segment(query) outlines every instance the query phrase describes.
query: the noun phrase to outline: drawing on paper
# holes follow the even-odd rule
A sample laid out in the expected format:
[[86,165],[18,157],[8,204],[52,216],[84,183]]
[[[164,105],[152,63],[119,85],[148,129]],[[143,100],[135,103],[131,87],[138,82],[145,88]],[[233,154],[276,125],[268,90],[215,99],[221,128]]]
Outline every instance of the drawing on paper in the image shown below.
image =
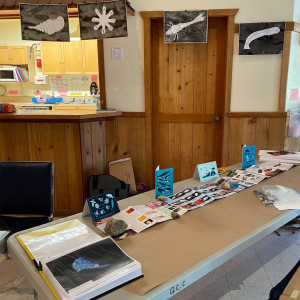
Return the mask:
[[69,34],[68,9],[66,5],[55,5],[33,4],[20,4],[20,14],[21,22],[22,40],[49,41],[70,41]]
[[113,1],[97,3],[88,3],[78,4],[78,9],[80,28],[80,36],[82,40],[93,39],[102,39],[106,38],[127,37],[127,28],[126,5],[125,0],[116,0],[118,1]]
[[92,22],[99,22],[97,23],[99,24],[94,26],[94,30],[98,30],[101,26],[102,28],[101,33],[104,34],[105,34],[106,30],[105,26],[106,27],[111,31],[113,30],[113,27],[108,23],[115,23],[116,19],[110,19],[110,18],[114,13],[113,9],[112,11],[111,9],[107,15],[106,13],[106,6],[103,6],[103,11],[102,15],[96,7],[95,12],[98,16],[98,19],[97,17],[93,17],[92,20]]
[[240,24],[239,37],[239,55],[248,55],[271,54],[283,54],[284,35],[285,27],[285,22],[270,22],[268,23],[246,23]]
[[194,11],[164,11],[164,43],[207,43],[207,10],[198,10]]
[[31,29],[35,29],[41,32],[44,32],[50,35],[51,35],[62,30],[64,26],[64,21],[63,17],[60,16],[53,20],[51,19],[46,20],[46,21],[39,24],[35,26],[27,26]]
[[244,49],[250,49],[250,44],[252,41],[264,36],[267,36],[276,34],[280,32],[280,31],[279,27],[272,27],[272,28],[261,30],[255,32],[249,35],[246,40],[244,47]]

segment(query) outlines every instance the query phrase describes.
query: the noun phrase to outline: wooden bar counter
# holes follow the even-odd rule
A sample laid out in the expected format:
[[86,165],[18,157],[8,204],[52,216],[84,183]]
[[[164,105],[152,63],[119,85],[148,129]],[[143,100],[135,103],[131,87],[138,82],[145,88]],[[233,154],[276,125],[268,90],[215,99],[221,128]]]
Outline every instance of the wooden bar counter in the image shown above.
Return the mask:
[[55,164],[55,215],[62,216],[74,214],[82,211],[83,205],[88,193],[88,180],[90,175],[95,174],[102,174],[106,166],[106,149],[105,120],[110,120],[123,114],[119,111],[113,112],[102,111],[98,112],[86,110],[65,110],[67,111],[46,110],[42,111],[17,111],[16,113],[0,114],[0,161],[53,161]]

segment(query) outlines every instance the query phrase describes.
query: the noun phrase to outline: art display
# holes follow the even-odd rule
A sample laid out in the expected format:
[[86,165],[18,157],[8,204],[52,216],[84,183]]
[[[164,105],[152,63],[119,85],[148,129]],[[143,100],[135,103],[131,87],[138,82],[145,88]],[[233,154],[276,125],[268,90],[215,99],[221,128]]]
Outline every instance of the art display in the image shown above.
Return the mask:
[[161,195],[164,196],[169,196],[173,194],[173,168],[167,168],[169,169],[165,169],[159,170],[159,169],[155,171],[155,190],[156,198]]
[[22,36],[22,40],[47,41],[55,41],[66,42],[70,41],[69,31],[68,10],[67,5],[38,4],[19,4],[20,12],[21,26]]
[[244,23],[240,24],[239,33],[239,55],[249,55],[272,54],[283,54],[284,38],[285,26],[285,22],[269,22],[267,23]]
[[207,20],[208,14],[207,10],[191,10],[187,11],[164,11],[164,43],[207,43]]
[[210,180],[215,179],[219,177],[218,169],[216,163],[216,161],[212,161],[214,162],[211,162],[200,164],[197,165],[194,174],[194,178],[196,179],[200,178],[200,182],[205,182]]
[[242,169],[248,168],[249,167],[255,164],[256,146],[245,146],[247,145],[243,146],[242,159]]
[[90,212],[93,222],[98,222],[105,218],[109,217],[119,212],[119,207],[113,191],[112,191],[110,192],[109,192],[93,196],[89,198],[87,198],[87,202],[89,207]]
[[124,37],[128,37],[127,28],[126,3],[125,0],[119,0],[117,1],[112,1],[97,3],[90,3],[78,4],[78,10],[80,29],[80,36],[81,40],[111,38]]

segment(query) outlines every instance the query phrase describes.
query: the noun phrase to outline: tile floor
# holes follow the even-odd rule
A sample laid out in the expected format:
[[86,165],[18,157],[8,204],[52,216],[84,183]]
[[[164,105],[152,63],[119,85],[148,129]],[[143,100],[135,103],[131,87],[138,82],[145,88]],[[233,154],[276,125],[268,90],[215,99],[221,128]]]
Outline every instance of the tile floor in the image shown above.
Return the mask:
[[[219,267],[171,298],[171,300],[268,300],[269,290],[282,279],[296,263],[300,258],[300,230],[293,234],[288,230],[282,228],[278,230],[282,236],[278,236],[274,233],[269,235]],[[0,255],[0,299],[11,300],[33,300],[33,292],[23,275],[19,272],[18,268],[14,263],[13,259],[6,260],[4,255]]]

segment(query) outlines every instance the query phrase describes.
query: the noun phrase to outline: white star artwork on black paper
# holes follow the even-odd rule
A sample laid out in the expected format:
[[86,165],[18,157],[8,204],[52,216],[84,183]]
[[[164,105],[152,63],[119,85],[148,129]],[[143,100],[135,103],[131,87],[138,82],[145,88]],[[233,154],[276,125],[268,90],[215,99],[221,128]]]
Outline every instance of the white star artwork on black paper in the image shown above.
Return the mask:
[[126,5],[126,0],[112,0],[114,1],[109,1],[78,4],[78,10],[80,29],[80,36],[81,40],[114,38],[123,37],[128,37],[127,28]]
[[108,23],[115,23],[116,21],[116,19],[110,19],[110,18],[114,13],[113,9],[112,11],[111,9],[107,15],[106,12],[106,6],[103,6],[102,15],[96,7],[95,12],[98,16],[98,19],[97,17],[93,17],[92,20],[92,22],[98,22],[98,24],[94,26],[94,30],[98,30],[101,26],[102,28],[101,33],[104,34],[105,34],[106,30],[106,26],[111,32],[113,29],[113,27]]

